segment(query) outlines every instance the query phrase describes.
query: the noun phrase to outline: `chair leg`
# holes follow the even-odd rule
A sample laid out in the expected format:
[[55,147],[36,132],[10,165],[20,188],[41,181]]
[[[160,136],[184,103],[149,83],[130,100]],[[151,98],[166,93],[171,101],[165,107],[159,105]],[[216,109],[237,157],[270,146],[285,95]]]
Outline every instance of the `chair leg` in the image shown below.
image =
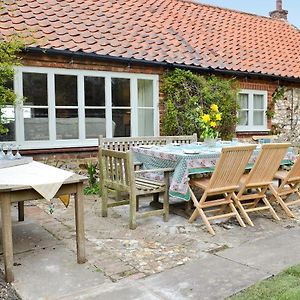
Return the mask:
[[169,198],[168,191],[166,190],[163,195],[163,218],[164,222],[167,222],[169,219]]
[[137,198],[135,194],[131,194],[129,195],[130,201],[130,205],[129,222],[129,228],[133,230],[136,229],[137,226],[136,221],[136,202]]
[[241,227],[246,227],[245,223],[244,222],[238,212],[233,204],[234,203],[229,203],[229,205],[233,213],[235,213],[236,218],[238,221]]
[[139,210],[139,196],[136,196],[136,212],[140,211]]
[[289,217],[294,218],[296,217],[294,215],[282,199],[278,194],[272,185],[271,187],[270,185],[270,189],[273,195],[282,208],[286,213]]
[[157,193],[153,194],[153,202],[154,202],[158,203],[159,201],[159,195],[160,194]]
[[24,221],[24,201],[19,201],[18,204],[18,221],[21,222],[19,221]]
[[103,187],[102,190],[102,197],[101,195],[102,199],[101,203],[102,205],[102,217],[107,217],[108,213],[108,206],[107,208],[108,200],[108,191],[106,187]]
[[236,195],[234,194],[233,193],[233,197],[235,205],[237,206],[241,214],[249,225],[251,226],[255,226],[254,225],[252,221],[249,216],[245,210],[243,206]]
[[274,219],[279,220],[280,220],[280,219],[273,208],[269,202],[266,197],[263,197],[262,199],[265,204],[269,209]]
[[202,209],[198,207],[196,209],[199,213],[208,230],[210,234],[215,235],[215,232],[212,227],[203,210],[204,209]]

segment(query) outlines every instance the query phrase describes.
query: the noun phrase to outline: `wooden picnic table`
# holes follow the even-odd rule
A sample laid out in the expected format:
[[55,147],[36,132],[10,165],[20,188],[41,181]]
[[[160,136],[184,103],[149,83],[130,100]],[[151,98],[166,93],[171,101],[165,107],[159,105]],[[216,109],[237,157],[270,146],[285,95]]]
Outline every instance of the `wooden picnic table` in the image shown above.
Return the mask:
[[[12,233],[11,210],[11,204],[16,202],[21,203],[25,203],[23,201],[44,199],[37,191],[30,186],[12,185],[0,185],[0,201],[2,225],[2,238],[5,274],[5,281],[10,282],[14,281],[13,268],[13,250]],[[87,179],[83,176],[74,174],[63,182],[63,183],[56,193],[54,198],[64,195],[75,194],[75,216],[76,232],[77,254],[77,262],[80,264],[86,262],[85,253],[84,220],[83,191],[83,182]],[[43,174],[43,176],[47,176],[47,174]]]

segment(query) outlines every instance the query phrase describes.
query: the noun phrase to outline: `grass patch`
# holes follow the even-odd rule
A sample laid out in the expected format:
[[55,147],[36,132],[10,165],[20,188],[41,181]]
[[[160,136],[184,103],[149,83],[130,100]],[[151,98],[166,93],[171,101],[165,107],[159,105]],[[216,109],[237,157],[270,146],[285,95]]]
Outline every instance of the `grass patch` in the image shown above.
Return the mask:
[[300,265],[296,265],[291,267],[275,276],[269,279],[264,280],[237,294],[227,299],[234,300],[262,300],[266,299],[279,300],[296,300],[300,299]]

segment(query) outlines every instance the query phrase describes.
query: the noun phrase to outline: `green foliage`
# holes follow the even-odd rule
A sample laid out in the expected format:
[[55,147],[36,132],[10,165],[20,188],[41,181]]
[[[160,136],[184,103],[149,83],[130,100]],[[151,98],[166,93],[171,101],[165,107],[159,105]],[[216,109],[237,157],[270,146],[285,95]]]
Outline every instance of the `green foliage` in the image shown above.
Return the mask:
[[237,97],[238,87],[233,79],[227,80],[219,78],[215,76],[201,76],[186,70],[176,69],[164,76],[162,87],[162,91],[164,94],[165,111],[162,120],[162,130],[164,135],[186,135],[196,132],[200,137],[202,133],[201,124],[201,114],[209,112],[211,104],[217,104],[222,115],[222,120],[219,129],[219,134],[222,139],[230,139],[234,134],[237,121]]
[[14,104],[16,100],[16,96],[14,92],[10,86],[9,86],[13,79],[14,73],[14,66],[19,65],[19,60],[17,56],[17,52],[18,54],[24,46],[24,42],[16,38],[12,38],[11,40],[1,40],[0,43],[0,134],[4,134],[8,132],[7,128],[5,126],[5,120],[1,112],[1,108],[2,108],[9,104]]
[[266,116],[270,119],[274,117],[275,115],[275,105],[277,101],[284,99],[286,90],[286,88],[282,86],[278,86],[274,93],[272,95],[272,100],[270,104],[268,106],[266,112]]
[[99,194],[100,189],[99,185],[97,181],[97,163],[94,163],[90,162],[84,165],[81,165],[81,167],[85,168],[87,171],[88,177],[88,181],[89,185],[88,186],[84,188],[84,194],[87,195],[95,194]]

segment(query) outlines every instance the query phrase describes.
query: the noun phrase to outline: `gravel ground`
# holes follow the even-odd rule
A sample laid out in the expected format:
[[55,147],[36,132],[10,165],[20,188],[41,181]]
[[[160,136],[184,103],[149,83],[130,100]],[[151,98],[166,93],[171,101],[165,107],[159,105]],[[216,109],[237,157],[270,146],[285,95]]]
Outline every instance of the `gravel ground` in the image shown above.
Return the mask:
[[12,285],[5,282],[3,273],[0,269],[0,299],[3,300],[21,300],[21,299],[12,286]]

